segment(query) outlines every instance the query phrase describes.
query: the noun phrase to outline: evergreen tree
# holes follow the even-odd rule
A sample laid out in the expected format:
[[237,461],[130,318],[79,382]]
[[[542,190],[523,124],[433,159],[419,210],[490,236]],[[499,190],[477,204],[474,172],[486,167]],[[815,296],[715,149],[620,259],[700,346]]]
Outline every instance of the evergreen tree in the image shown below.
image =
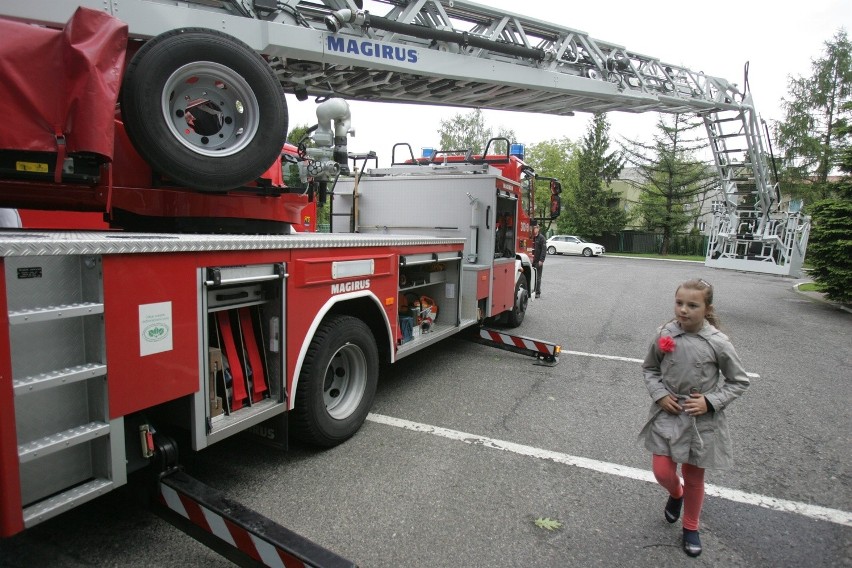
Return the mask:
[[[811,76],[789,78],[789,99],[782,99],[785,116],[783,121],[775,124],[776,137],[782,152],[782,183],[785,190],[804,199],[807,212],[812,215],[812,229],[806,258],[813,268],[810,274],[830,298],[845,303],[852,301],[852,187],[852,134],[849,126],[852,121],[852,47],[845,30],[841,29],[825,44],[823,53],[812,61]],[[830,179],[836,172],[843,176],[837,181]]]
[[[842,177],[834,186],[836,196],[843,199],[852,200],[852,120],[844,118],[838,121],[837,135],[839,142],[837,150],[837,157],[838,169],[842,173]],[[852,100],[845,102],[842,106],[842,111],[848,116],[852,116]]]
[[662,232],[661,254],[668,254],[673,235],[684,230],[700,214],[701,204],[706,200],[708,192],[717,190],[718,181],[711,168],[693,156],[708,144],[706,140],[698,138],[692,131],[704,125],[691,115],[676,114],[665,118],[661,115],[657,125],[658,131],[652,144],[631,141],[625,150],[627,162],[636,167],[640,182],[635,182],[640,190],[639,204],[636,209],[647,229]]
[[812,61],[812,75],[789,78],[789,98],[782,99],[785,116],[784,120],[775,124],[776,136],[782,155],[782,181],[785,190],[810,202],[830,196],[837,189],[829,183],[829,175],[838,167],[839,155],[842,151],[843,128],[852,117],[852,109],[847,104],[852,96],[852,47],[845,31],[841,29],[825,45],[825,50],[821,56]]
[[[842,179],[833,185],[835,197],[816,202],[809,209],[812,216],[812,228],[807,255],[809,261],[813,268],[810,274],[830,299],[852,305],[852,129],[847,122],[838,127],[838,168],[843,174]],[[846,102],[846,111],[852,110],[852,102]]]
[[563,199],[567,225],[574,228],[574,232],[585,237],[599,236],[605,233],[614,233],[620,231],[626,223],[627,215],[618,205],[619,200],[612,190],[604,187],[619,175],[623,167],[622,151],[609,152],[610,144],[608,133],[609,127],[605,114],[595,114],[582,141],[577,157],[577,180],[566,180],[566,185],[569,189],[567,199]]
[[808,256],[812,269],[810,274],[830,299],[852,305],[852,236],[852,200],[833,198],[815,202],[811,208],[813,226],[808,249]]

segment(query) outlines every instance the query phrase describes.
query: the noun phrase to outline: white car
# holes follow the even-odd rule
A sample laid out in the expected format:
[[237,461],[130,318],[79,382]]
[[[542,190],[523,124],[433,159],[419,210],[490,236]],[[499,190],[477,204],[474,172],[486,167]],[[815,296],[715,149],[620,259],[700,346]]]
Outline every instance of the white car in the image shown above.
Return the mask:
[[582,255],[587,257],[600,255],[604,254],[605,249],[602,245],[586,241],[580,237],[569,235],[554,235],[547,240],[546,245],[546,250],[548,254],[565,254]]

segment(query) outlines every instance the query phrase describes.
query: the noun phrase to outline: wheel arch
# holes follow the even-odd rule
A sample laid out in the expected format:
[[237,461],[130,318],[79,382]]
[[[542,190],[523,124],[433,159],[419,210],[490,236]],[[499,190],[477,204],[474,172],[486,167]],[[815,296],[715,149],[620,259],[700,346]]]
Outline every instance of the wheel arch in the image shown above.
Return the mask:
[[517,282],[518,278],[522,275],[526,277],[528,286],[530,286],[532,282],[532,263],[527,254],[523,253],[516,254],[516,270],[515,281]]
[[335,315],[348,315],[363,321],[370,329],[373,334],[378,349],[380,362],[389,360],[394,351],[391,341],[390,324],[387,314],[378,298],[371,291],[361,291],[337,295],[329,299],[318,311],[310,325],[300,347],[293,373],[291,391],[288,395],[288,410],[293,410],[295,405],[296,393],[301,372],[308,349],[319,327],[326,318]]

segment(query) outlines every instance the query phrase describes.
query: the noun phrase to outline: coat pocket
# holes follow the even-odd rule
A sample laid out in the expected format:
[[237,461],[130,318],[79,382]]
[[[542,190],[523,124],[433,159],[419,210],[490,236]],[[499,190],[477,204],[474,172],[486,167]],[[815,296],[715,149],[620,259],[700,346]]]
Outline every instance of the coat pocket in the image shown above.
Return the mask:
[[692,430],[692,441],[690,445],[691,462],[701,467],[706,467],[711,465],[716,462],[717,436],[717,426],[714,413],[709,413],[694,418]]

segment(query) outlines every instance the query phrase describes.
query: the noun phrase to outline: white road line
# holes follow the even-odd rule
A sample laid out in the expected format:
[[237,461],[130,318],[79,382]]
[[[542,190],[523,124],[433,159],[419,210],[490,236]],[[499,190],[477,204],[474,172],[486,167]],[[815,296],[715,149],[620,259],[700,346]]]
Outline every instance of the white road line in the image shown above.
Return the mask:
[[[566,354],[599,358],[620,361],[632,362],[642,364],[643,359],[632,358],[617,356],[606,355],[574,351],[563,350],[561,353]],[[746,372],[746,375],[750,378],[760,378],[759,374]]]
[[700,264],[704,264],[705,261],[682,259],[655,258],[651,257],[643,257],[625,256],[621,256],[617,254],[608,254],[604,253],[606,258],[615,258],[631,260],[649,260],[653,261],[674,262],[691,263]]
[[[647,482],[656,483],[651,471],[575,456],[496,439],[373,413],[369,413],[367,419],[373,422],[401,428],[412,431],[429,434],[469,444],[482,446],[533,458],[542,459],[599,472]],[[824,507],[780,499],[707,484],[705,488],[705,494],[741,503],[800,515],[845,526],[852,526],[852,513]]]

